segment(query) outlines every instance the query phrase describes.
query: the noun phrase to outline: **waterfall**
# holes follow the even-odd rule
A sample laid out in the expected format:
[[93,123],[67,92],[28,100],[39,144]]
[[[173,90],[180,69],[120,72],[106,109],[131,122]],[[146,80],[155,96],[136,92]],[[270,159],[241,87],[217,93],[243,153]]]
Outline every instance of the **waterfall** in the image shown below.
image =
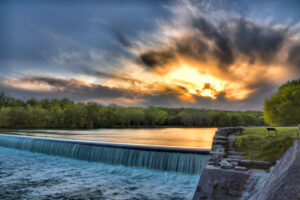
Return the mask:
[[25,136],[8,135],[0,134],[0,146],[19,149],[34,152],[45,153],[45,154],[61,156],[77,159],[119,165],[152,169],[157,170],[178,172],[192,174],[201,174],[206,164],[209,157],[209,150],[193,149],[188,149],[168,147],[147,146],[137,145],[117,144],[93,142],[73,140],[56,139]]
[[255,170],[255,171],[251,173],[246,185],[247,185],[247,187],[244,192],[243,195],[240,200],[248,200],[255,194],[259,191],[263,189],[264,184],[267,179],[268,179],[269,173],[266,172],[261,170]]

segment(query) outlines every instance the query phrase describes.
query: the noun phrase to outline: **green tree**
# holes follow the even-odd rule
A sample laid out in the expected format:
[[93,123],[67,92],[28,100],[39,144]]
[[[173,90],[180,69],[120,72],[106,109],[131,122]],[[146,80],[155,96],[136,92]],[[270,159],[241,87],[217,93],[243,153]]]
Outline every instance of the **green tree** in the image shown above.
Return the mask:
[[32,106],[37,106],[39,102],[38,101],[36,98],[32,98],[28,100],[27,100],[26,104]]
[[264,118],[267,123],[271,125],[296,125],[300,123],[300,78],[299,80],[288,82],[280,87],[277,93],[273,96],[265,101],[264,108]]
[[[61,99],[43,99],[39,101],[34,98],[30,99],[25,102],[19,99],[6,95],[2,92],[0,95],[0,127],[3,128],[104,128],[119,127],[162,126],[182,126],[201,127],[210,126],[255,125],[264,125],[262,112],[256,111],[248,111],[244,112],[236,111],[229,111],[211,110],[188,108],[161,108],[156,107],[142,108],[127,108],[112,104],[109,106],[104,106],[94,103],[75,103],[67,98]],[[278,124],[288,125],[292,121],[295,123],[300,121],[300,110],[299,108],[300,90],[291,89],[291,87],[296,87],[298,83],[293,81],[291,85],[285,85],[282,90],[289,90],[282,94],[288,94],[286,100],[282,103],[285,97],[284,95],[279,95],[271,98],[270,102],[266,102],[265,107],[271,106],[271,111],[265,109],[265,116],[270,116],[278,113]],[[292,112],[294,115],[287,115]],[[288,117],[279,117],[282,115]],[[275,111],[272,110],[275,107]]]
[[70,103],[66,105],[65,104],[64,113],[64,123],[66,128],[86,128],[87,126],[87,111],[86,107],[82,104],[76,104]]
[[49,128],[60,128],[64,127],[64,113],[60,106],[58,105],[60,104],[52,104],[49,109],[50,115],[50,119]]
[[162,110],[158,108],[152,107],[148,107],[150,108],[145,109],[145,119],[147,124],[152,126],[161,125],[163,124],[166,118],[167,114],[167,112]]
[[11,127],[11,121],[9,117],[9,114],[11,110],[11,108],[7,107],[2,107],[0,110],[0,127],[5,128]]
[[49,111],[40,107],[36,106],[37,107],[31,107],[33,106],[28,105],[26,109],[25,117],[26,116],[25,122],[25,126],[28,128],[46,128],[50,127],[51,121],[51,115]]

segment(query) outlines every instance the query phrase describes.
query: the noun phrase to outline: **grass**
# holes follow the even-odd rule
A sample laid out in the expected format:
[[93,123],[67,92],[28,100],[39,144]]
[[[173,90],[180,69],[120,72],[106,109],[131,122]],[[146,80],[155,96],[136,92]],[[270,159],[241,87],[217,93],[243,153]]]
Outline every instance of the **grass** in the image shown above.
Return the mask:
[[246,154],[242,159],[256,160],[260,160],[269,161],[275,163],[292,144],[293,146],[294,139],[298,137],[298,127],[276,127],[279,136],[275,136],[274,132],[268,134],[266,127],[246,127],[242,134],[238,134],[233,144],[234,148],[238,151],[243,152]]

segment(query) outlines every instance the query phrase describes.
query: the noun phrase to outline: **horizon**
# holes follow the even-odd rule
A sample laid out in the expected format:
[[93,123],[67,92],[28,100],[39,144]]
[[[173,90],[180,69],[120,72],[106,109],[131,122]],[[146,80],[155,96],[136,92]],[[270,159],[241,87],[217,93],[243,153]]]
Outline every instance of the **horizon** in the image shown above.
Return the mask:
[[299,15],[300,4],[291,0],[285,2],[275,1],[232,1],[228,2],[220,0],[204,1],[171,1],[167,0],[157,1],[122,1],[116,0],[108,2],[97,1],[38,1],[32,0],[25,3],[21,1],[1,1],[1,18],[3,28],[0,32],[0,92],[24,100],[32,98],[42,99],[67,98],[76,102],[93,102],[106,105],[115,104],[126,107],[183,107],[190,108],[244,111],[250,110],[261,111],[265,100],[275,94],[281,84],[300,77],[300,60],[297,56],[300,52],[300,36]]

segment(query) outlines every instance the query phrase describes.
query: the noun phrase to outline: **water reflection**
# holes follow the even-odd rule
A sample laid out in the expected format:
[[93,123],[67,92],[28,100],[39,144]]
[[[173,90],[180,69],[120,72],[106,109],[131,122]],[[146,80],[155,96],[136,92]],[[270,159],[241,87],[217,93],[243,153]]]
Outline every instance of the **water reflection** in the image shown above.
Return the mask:
[[39,137],[47,137],[63,139],[81,140],[90,141],[109,142],[113,143],[134,144],[142,145],[159,146],[179,147],[186,148],[191,148],[210,149],[212,145],[212,141],[216,130],[216,128],[158,128],[154,129],[106,129],[84,130],[17,130],[6,132],[4,133],[10,134],[23,135]]

